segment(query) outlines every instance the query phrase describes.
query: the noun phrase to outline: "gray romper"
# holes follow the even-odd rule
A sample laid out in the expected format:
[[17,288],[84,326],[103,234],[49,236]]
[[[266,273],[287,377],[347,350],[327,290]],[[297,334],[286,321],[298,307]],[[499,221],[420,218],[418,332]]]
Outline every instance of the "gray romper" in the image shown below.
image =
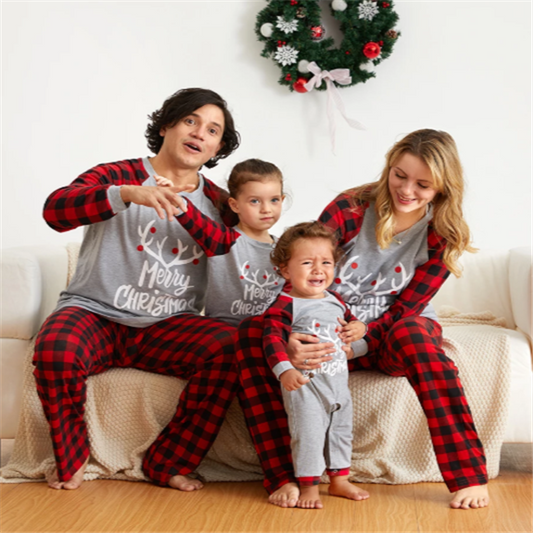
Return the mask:
[[[320,477],[327,466],[329,471],[347,469],[351,463],[352,439],[352,402],[348,384],[348,371],[346,354],[342,349],[342,343],[337,335],[338,317],[350,322],[356,319],[336,293],[326,291],[323,299],[301,299],[282,293],[264,315],[264,330],[263,347],[270,367],[278,379],[283,372],[293,367],[286,354],[286,343],[291,332],[310,334],[318,336],[322,342],[334,342],[337,348],[331,361],[323,363],[320,369],[312,371],[314,375],[309,382],[297,390],[289,392],[282,387],[283,399],[288,418],[294,467],[296,478]],[[298,370],[308,376],[308,371]]]

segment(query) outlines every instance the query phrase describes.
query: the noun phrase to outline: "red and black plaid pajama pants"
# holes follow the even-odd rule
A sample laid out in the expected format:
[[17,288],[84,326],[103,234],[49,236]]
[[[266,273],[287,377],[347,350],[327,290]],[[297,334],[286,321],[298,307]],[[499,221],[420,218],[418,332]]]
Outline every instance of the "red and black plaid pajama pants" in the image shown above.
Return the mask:
[[143,472],[157,484],[166,485],[172,476],[189,474],[198,466],[214,441],[229,407],[239,388],[238,370],[235,364],[233,337],[235,328],[223,322],[191,314],[178,315],[145,328],[134,328],[118,324],[101,316],[77,307],[68,307],[53,313],[45,322],[37,338],[34,360],[37,388],[50,428],[59,479],[66,482],[81,467],[89,455],[89,446],[84,416],[87,378],[113,367],[131,367],[155,373],[183,378],[190,381],[181,395],[175,416],[147,451],[143,463]]
[[[364,370],[380,371],[392,376],[405,376],[415,391],[427,418],[431,437],[438,464],[448,489],[453,492],[469,486],[487,484],[486,462],[482,445],[478,437],[455,364],[444,354],[442,347],[442,329],[438,323],[423,317],[413,317],[399,320],[390,330],[387,337],[378,350],[349,362],[349,371]],[[291,458],[289,434],[286,415],[283,406],[279,382],[269,369],[262,351],[263,328],[261,319],[257,317],[244,321],[238,329],[236,351],[245,398],[242,403],[250,432],[265,474],[264,486],[270,493],[289,481],[295,481]]]

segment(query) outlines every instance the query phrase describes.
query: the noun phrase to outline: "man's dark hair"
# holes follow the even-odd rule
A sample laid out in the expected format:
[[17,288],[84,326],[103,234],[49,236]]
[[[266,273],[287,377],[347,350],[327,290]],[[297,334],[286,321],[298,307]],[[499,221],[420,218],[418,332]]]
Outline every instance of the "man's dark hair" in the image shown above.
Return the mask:
[[160,151],[164,139],[159,132],[164,128],[172,128],[182,119],[205,105],[215,105],[220,108],[224,115],[224,132],[222,138],[223,145],[216,156],[205,163],[206,167],[211,168],[217,165],[219,160],[225,158],[235,151],[240,143],[240,135],[235,129],[233,117],[228,109],[226,101],[219,95],[211,90],[199,88],[186,88],[178,91],[168,98],[160,109],[147,116],[150,120],[145,133],[149,149],[156,154]]

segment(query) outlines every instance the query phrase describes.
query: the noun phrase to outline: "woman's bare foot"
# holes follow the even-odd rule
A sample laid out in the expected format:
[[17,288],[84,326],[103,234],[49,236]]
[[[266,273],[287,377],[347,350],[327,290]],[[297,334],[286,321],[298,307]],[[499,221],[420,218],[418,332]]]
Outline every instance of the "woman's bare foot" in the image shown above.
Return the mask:
[[204,486],[200,480],[181,475],[175,475],[169,480],[168,485],[173,488],[183,491],[187,491],[188,492],[202,489]]
[[55,470],[51,476],[47,480],[49,487],[57,490],[64,489],[70,490],[74,490],[80,487],[83,481],[84,473],[86,469],[87,465],[89,461],[89,456],[80,468],[69,480],[64,482],[60,481],[58,477],[57,470]]
[[346,498],[358,501],[369,499],[370,494],[366,491],[349,482],[347,476],[332,476],[330,479],[329,494],[333,496],[345,497]]
[[291,482],[283,485],[273,493],[269,497],[269,502],[280,507],[287,508],[292,508],[296,506],[300,493],[299,486],[295,483]]
[[479,485],[477,486],[473,486],[462,489],[455,493],[449,506],[455,509],[475,509],[487,507],[489,503],[488,485]]
[[322,509],[323,505],[320,499],[319,492],[319,485],[314,485],[310,486],[306,486],[300,487],[301,493],[296,505],[298,508],[307,509]]

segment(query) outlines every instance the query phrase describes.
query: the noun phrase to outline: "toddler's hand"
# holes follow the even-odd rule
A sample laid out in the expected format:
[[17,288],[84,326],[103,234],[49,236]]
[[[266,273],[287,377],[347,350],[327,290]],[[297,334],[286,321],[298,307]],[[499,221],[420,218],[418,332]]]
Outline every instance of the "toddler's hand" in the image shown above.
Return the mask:
[[345,351],[347,360],[349,360],[353,358],[354,357],[354,353],[352,348],[351,345],[343,345],[342,348],[343,351]]
[[293,391],[298,389],[309,382],[309,378],[304,376],[303,374],[295,369],[289,369],[281,374],[280,380],[284,388],[288,391]]
[[352,321],[348,324],[343,318],[337,318],[342,327],[338,335],[344,344],[349,344],[358,340],[362,338],[366,331],[366,324],[360,321],[356,320]]

